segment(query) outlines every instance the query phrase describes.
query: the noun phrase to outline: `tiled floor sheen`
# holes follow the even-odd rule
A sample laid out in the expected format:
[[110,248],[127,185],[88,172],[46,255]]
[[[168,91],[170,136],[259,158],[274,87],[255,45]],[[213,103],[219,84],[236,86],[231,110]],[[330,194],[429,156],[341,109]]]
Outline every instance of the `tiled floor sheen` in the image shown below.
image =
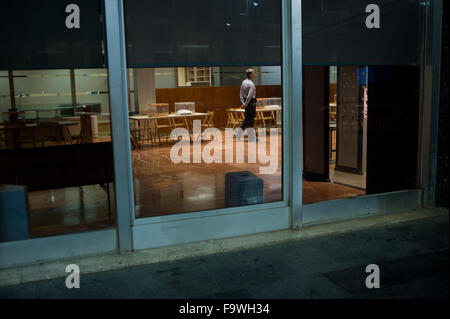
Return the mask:
[[[136,212],[136,217],[140,218],[221,208],[225,208],[225,176],[227,172],[248,170],[262,178],[264,182],[264,202],[273,202],[282,200],[282,169],[281,136],[278,136],[278,169],[272,174],[265,175],[260,173],[260,167],[268,164],[248,163],[248,145],[256,142],[249,142],[245,138],[245,163],[186,163],[174,164],[169,157],[173,143],[167,143],[164,138],[160,145],[143,144],[142,148],[132,151],[132,166],[133,170]],[[105,191],[97,185],[46,191],[33,192],[29,193],[31,214],[32,236],[44,236],[112,227],[115,223],[113,211],[111,220],[108,216],[107,199]],[[337,184],[322,182],[305,181],[303,183],[303,195],[304,203],[310,203],[341,198],[346,198],[364,195],[364,191],[359,189]],[[260,139],[258,143],[266,143],[268,151],[270,146],[269,140]],[[203,141],[202,148],[206,146],[209,142]],[[192,144],[190,147],[192,155]]]

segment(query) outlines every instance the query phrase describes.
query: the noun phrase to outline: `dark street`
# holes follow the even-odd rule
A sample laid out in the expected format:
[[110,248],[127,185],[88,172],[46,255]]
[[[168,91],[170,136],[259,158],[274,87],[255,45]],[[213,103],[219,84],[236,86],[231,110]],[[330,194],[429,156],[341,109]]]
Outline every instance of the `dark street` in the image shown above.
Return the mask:
[[[81,268],[80,289],[66,289],[64,278],[0,288],[0,298],[448,298],[448,217],[440,217],[334,236],[294,242],[237,252],[195,258],[173,262],[154,264],[107,272],[84,275]],[[365,267],[369,264],[377,264],[380,269],[380,289],[368,289],[365,285],[366,274]]]

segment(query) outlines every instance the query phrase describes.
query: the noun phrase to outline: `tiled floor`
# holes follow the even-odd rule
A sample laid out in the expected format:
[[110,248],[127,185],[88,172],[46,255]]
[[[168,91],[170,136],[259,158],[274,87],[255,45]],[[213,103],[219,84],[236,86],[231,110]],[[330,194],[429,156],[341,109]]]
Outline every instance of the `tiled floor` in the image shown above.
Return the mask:
[[[136,213],[137,218],[222,208],[225,207],[225,176],[227,172],[248,170],[264,180],[264,202],[273,202],[282,200],[281,141],[281,136],[278,136],[278,152],[272,151],[271,160],[278,164],[278,168],[271,174],[260,174],[260,168],[268,164],[248,163],[249,155],[255,155],[257,151],[252,150],[248,151],[248,145],[255,146],[255,142],[244,141],[245,149],[244,163],[186,163],[174,164],[171,160],[170,155],[173,144],[164,142],[160,145],[154,145],[144,144],[141,149],[133,150],[132,157],[135,193]],[[108,217],[107,197],[105,191],[97,185],[78,187],[49,191],[31,192],[29,196],[31,215],[32,236],[43,236],[111,227],[115,224],[113,210],[112,219]],[[331,183],[303,181],[303,197],[304,203],[311,203],[333,199],[354,197],[364,195],[364,191],[359,189]],[[266,139],[267,153],[269,154],[270,144]],[[218,148],[219,152],[226,150],[223,145]],[[209,142],[202,142],[202,149],[207,146]],[[258,143],[262,144],[265,140],[261,138]],[[189,146],[192,155],[193,146]]]

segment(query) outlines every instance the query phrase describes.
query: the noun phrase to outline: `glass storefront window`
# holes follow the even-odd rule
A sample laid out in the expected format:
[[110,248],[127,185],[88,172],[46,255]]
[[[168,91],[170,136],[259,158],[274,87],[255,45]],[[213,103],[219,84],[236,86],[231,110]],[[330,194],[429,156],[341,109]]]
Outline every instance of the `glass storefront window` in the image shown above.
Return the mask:
[[[114,178],[112,145],[111,140],[108,84],[103,52],[101,1],[82,0],[77,3],[82,9],[81,21],[83,28],[75,31],[64,24],[67,15],[66,4],[56,1],[48,1],[44,3],[32,1],[2,4],[2,12],[8,12],[0,28],[3,40],[0,49],[0,165],[0,242],[12,241],[115,227],[115,210],[113,184]],[[51,15],[44,24],[39,20],[40,29],[36,27],[36,18],[42,19]],[[15,96],[10,97],[11,90]]]
[[[15,94],[15,109],[3,110],[1,128],[4,136],[2,140],[2,170],[9,172],[2,175],[1,184],[16,184],[25,186],[26,201],[25,210],[29,231],[22,234],[21,239],[112,227],[115,223],[113,216],[114,209],[112,184],[113,180],[111,139],[110,134],[108,92],[98,92],[99,87],[106,81],[101,77],[89,82],[83,78],[75,83],[70,70],[25,70],[13,71],[13,82]],[[72,93],[72,84],[95,94],[83,94],[82,99]],[[74,74],[85,74],[86,70],[75,70]],[[106,96],[106,100],[96,98],[98,93]],[[9,240],[6,235],[2,240]],[[103,76],[108,71],[103,70]]]
[[[294,61],[295,71],[303,64],[303,80],[288,84],[297,88],[283,97],[287,87],[282,81],[282,42],[292,51],[283,55],[295,58],[298,38],[281,41],[282,22],[285,29],[291,18],[281,19],[281,0],[161,1],[123,0],[124,6],[99,1],[81,0],[83,29],[59,28],[67,15],[60,1],[48,1],[39,8],[35,1],[23,0],[23,6],[10,2],[1,5],[9,14],[3,21],[0,36],[5,39],[0,45],[0,168],[2,172],[0,183],[23,186],[25,197],[20,199],[29,228],[22,237],[1,237],[0,242],[115,227],[114,165],[119,176],[117,202],[121,208],[118,233],[126,231],[127,249],[169,243],[177,234],[163,242],[146,235],[155,220],[180,222],[188,217],[134,221],[127,215],[135,201],[135,218],[151,217],[285,201],[279,204],[261,206],[267,214],[276,213],[274,229],[287,228],[291,216],[293,225],[302,223],[301,209],[290,189],[303,189],[303,204],[418,188],[420,162],[421,60],[423,4],[416,0],[387,0],[380,3],[381,27],[366,18],[371,14],[360,1],[302,0],[302,61]],[[118,50],[110,54],[111,90],[105,52],[109,45],[126,53],[128,110],[124,103],[123,57]],[[303,188],[289,178],[283,185],[283,163],[296,177],[303,168]],[[54,15],[42,30],[32,28],[43,13]],[[122,31],[116,12],[124,15],[126,41],[109,31]],[[297,118],[300,108],[303,113],[303,131],[293,133],[300,125],[285,115]],[[301,136],[303,144],[303,163],[296,162],[298,144]],[[114,140],[114,150],[122,155],[114,164],[112,152],[112,135],[125,138]],[[286,79],[296,78],[287,67],[292,61],[283,61]],[[213,216],[232,211],[244,216],[248,210],[223,210]],[[113,117],[115,129],[112,133],[110,108],[120,113]],[[238,129],[251,118],[254,122],[241,133]],[[283,141],[295,150],[284,154]],[[113,41],[102,41],[105,28]],[[288,141],[282,131],[288,128],[293,141]],[[186,241],[201,238],[184,233]],[[103,14],[103,5],[111,10],[106,18]],[[293,128],[283,126],[283,115]],[[303,102],[296,101],[301,91],[303,85]],[[286,101],[297,103],[285,110]],[[11,25],[18,30],[5,32]],[[132,148],[128,154],[128,138]],[[129,173],[131,158],[132,180]]]
[[310,203],[418,188],[418,175],[420,91],[420,37],[422,9],[418,1],[388,1],[378,6],[361,6],[359,1],[336,2],[331,0],[319,2],[303,0],[303,65],[304,94],[303,107],[304,112],[303,203]]
[[[222,208],[232,206],[226,201],[232,201],[229,196],[227,174],[241,172],[248,182],[244,178],[241,188],[244,195],[241,205],[282,201],[282,187],[281,166],[282,162],[281,113],[282,108],[280,67],[266,67],[252,66],[257,74],[255,81],[258,101],[256,106],[258,115],[254,122],[266,136],[260,135],[256,143],[249,138],[244,137],[241,145],[232,137],[228,139],[226,131],[232,134],[242,123],[245,113],[239,104],[240,84],[246,76],[246,68],[217,67],[213,83],[177,86],[175,77],[170,80],[168,75],[180,74],[179,68],[133,68],[136,98],[130,118],[136,214],[137,218]],[[207,129],[216,130],[216,134],[207,138],[196,136],[193,131],[194,122],[203,132]],[[176,129],[185,129],[186,135],[172,138],[171,134]],[[258,152],[259,147],[270,162],[263,162]],[[177,162],[184,151],[189,155],[184,161]],[[226,159],[230,151],[234,153],[234,158]],[[243,150],[243,161],[239,162],[238,157]],[[252,192],[254,187],[259,188],[257,192]],[[168,83],[172,83],[173,87],[168,87]],[[264,143],[265,150],[259,143]],[[175,155],[174,150],[181,152]],[[221,85],[224,81],[227,85]]]
[[[134,85],[134,104],[130,106],[130,136],[131,140],[136,214],[138,218],[282,201],[282,90],[280,61],[281,53],[281,1],[196,1],[184,4],[177,1],[159,2],[148,2],[125,0],[127,28],[128,66],[133,69],[133,81],[129,81],[129,86]],[[241,139],[238,132],[246,116],[240,97],[241,85],[246,78],[248,69],[255,70],[251,80],[256,89],[256,101],[251,102],[253,109],[254,124],[245,130]],[[253,129],[257,131],[257,139],[252,135]],[[144,34],[143,29],[151,31]]]

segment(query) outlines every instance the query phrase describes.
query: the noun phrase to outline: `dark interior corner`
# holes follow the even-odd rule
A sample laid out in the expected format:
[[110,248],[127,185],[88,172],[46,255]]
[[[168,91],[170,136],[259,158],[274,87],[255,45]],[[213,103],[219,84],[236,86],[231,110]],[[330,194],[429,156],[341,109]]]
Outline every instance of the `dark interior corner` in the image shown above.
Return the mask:
[[449,87],[448,70],[449,66],[448,55],[448,22],[447,18],[448,12],[448,1],[444,1],[443,20],[442,45],[441,75],[440,94],[439,128],[438,137],[437,171],[437,178],[436,201],[439,206],[449,207],[448,200],[448,178],[449,174],[448,167],[449,162],[448,153],[448,128],[449,124],[448,119],[448,93]]

